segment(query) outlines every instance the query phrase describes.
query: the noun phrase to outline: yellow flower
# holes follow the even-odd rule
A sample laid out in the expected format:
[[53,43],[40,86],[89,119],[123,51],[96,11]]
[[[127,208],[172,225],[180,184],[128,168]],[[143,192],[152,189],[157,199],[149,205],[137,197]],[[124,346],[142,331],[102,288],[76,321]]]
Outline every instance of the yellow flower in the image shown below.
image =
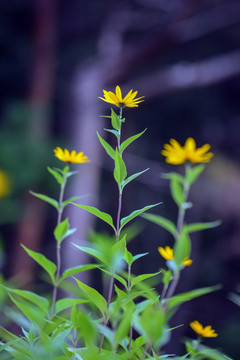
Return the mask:
[[[158,247],[158,251],[163,258],[168,261],[173,260],[174,260],[174,258],[173,249],[171,247],[167,246],[165,248],[161,247]],[[188,258],[186,258],[182,263],[183,266],[190,266],[192,264],[192,260]]]
[[4,171],[0,170],[0,198],[2,198],[6,197],[10,194],[11,190],[11,182],[9,177]]
[[162,150],[161,154],[166,157],[166,162],[171,164],[176,165],[182,164],[188,161],[193,164],[198,163],[206,163],[210,161],[214,154],[207,151],[210,149],[210,145],[206,144],[199,148],[196,148],[196,143],[193,138],[189,137],[186,141],[184,146],[182,146],[174,139],[170,139],[170,144],[164,144],[164,150]]
[[203,325],[196,320],[189,324],[190,326],[195,332],[203,337],[217,337],[218,335],[212,327],[211,325],[210,325],[203,327]]
[[90,162],[90,161],[86,155],[82,152],[77,153],[74,149],[70,152],[66,149],[62,150],[60,147],[56,147],[58,148],[54,149],[55,156],[60,160],[64,162],[75,163],[85,163]]
[[140,98],[135,98],[138,92],[138,91],[133,92],[131,89],[123,99],[122,94],[120,87],[116,85],[115,93],[114,93],[110,91],[103,90],[104,98],[100,97],[98,97],[104,101],[117,106],[121,108],[125,107],[138,107],[138,103],[145,101],[143,100],[139,100],[145,97],[144,96],[138,97]]

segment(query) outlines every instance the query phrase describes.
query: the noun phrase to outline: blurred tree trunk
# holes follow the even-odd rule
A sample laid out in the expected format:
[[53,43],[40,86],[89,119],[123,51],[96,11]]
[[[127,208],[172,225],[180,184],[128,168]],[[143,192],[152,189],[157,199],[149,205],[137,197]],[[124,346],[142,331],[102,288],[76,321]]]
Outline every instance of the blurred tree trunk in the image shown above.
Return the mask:
[[[28,96],[29,110],[32,116],[31,129],[32,136],[41,139],[43,147],[45,141],[49,135],[49,127],[51,114],[50,103],[52,98],[53,86],[54,64],[55,36],[56,0],[35,0],[35,12],[33,44],[33,63],[29,78],[31,79],[30,87]],[[17,230],[17,234],[13,261],[12,266],[12,273],[16,274],[24,271],[24,275],[21,276],[24,283],[32,282],[34,275],[33,267],[34,263],[19,245],[21,243],[36,251],[39,250],[44,228],[45,218],[45,204],[27,193],[23,196],[23,207],[22,218]]]

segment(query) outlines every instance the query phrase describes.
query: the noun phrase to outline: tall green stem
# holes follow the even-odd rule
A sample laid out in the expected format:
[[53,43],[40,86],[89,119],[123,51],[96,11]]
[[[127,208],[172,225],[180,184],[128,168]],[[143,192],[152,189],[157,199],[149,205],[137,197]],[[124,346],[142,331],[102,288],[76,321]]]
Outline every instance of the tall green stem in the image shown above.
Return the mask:
[[[131,288],[131,264],[129,264],[128,267],[128,273],[127,290],[128,294],[130,294]],[[131,350],[132,341],[133,333],[133,329],[132,322],[130,327],[129,334],[129,340],[128,349]]]
[[[172,280],[169,286],[165,296],[165,302],[164,307],[166,310],[168,303],[169,299],[172,297],[178,284],[180,276],[180,271],[178,270],[173,276]],[[185,216],[186,210],[185,205],[184,207],[182,203],[179,207],[177,222],[177,229],[176,240],[177,242],[182,232]],[[184,201],[185,202],[187,201],[189,193],[190,188],[188,183],[186,181],[187,170],[187,166],[186,164],[185,173],[185,180],[183,185]]]
[[[56,272],[55,283],[53,290],[52,300],[51,315],[53,317],[55,305],[57,297],[58,283],[59,277],[60,279],[61,261],[61,247],[60,243],[57,243],[56,252],[56,264],[57,268]],[[58,212],[57,225],[59,225],[62,219],[63,206],[63,200],[66,183],[67,179],[67,176],[64,172],[63,178],[63,182],[61,185],[59,197],[58,206]]]
[[[119,185],[118,207],[117,213],[116,230],[116,242],[120,241],[119,240],[120,232],[120,220],[121,216],[122,200],[122,190]],[[107,308],[109,308],[112,297],[113,288],[114,284],[114,277],[115,273],[114,270],[111,276],[109,285],[107,301]],[[121,157],[122,155],[120,150],[121,140],[121,126],[119,130],[119,135],[117,141],[118,150]],[[100,353],[103,345],[104,338],[104,334],[102,334],[99,347],[98,353]],[[104,326],[106,326],[108,322],[109,318],[107,315],[104,320]],[[120,106],[120,112],[119,117],[121,123],[122,120],[122,109]]]

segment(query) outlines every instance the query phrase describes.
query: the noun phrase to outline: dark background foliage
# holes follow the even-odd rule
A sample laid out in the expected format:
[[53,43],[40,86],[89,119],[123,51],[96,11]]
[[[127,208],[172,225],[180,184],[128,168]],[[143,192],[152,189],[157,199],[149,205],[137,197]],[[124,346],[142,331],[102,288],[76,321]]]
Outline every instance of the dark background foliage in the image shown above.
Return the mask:
[[[183,145],[187,137],[194,136],[199,147],[210,142],[215,157],[189,195],[194,206],[187,216],[188,222],[222,220],[222,225],[215,229],[193,235],[193,265],[184,272],[177,291],[186,291],[199,286],[222,284],[222,290],[184,305],[173,320],[171,325],[186,324],[173,332],[167,351],[174,353],[181,351],[180,338],[193,335],[187,324],[196,318],[206,324],[211,323],[219,334],[218,338],[207,341],[211,346],[218,347],[231,356],[237,358],[239,354],[238,340],[240,309],[229,300],[229,294],[238,288],[240,268],[240,198],[239,143],[240,131],[239,106],[240,72],[240,2],[221,0],[131,0],[127,1],[41,0],[1,1],[0,44],[2,56],[0,60],[0,151],[0,167],[9,173],[13,186],[11,198],[1,200],[1,210],[2,266],[4,275],[9,278],[15,277],[19,285],[34,284],[37,276],[31,260],[21,250],[19,244],[23,243],[35,250],[40,250],[54,260],[54,241],[51,233],[57,220],[54,211],[29,195],[29,189],[58,196],[54,184],[46,170],[46,166],[62,166],[53,156],[52,149],[56,146],[75,148],[86,153],[91,158],[91,164],[80,165],[80,173],[73,182],[69,194],[90,194],[85,203],[98,206],[103,210],[114,215],[116,211],[117,189],[111,177],[112,163],[105,155],[97,142],[96,130],[103,134],[102,128],[108,125],[98,114],[109,114],[109,107],[98,99],[103,89],[113,90],[118,83],[125,93],[132,88],[145,96],[145,101],[136,109],[124,109],[125,121],[123,137],[148,129],[147,133],[129,148],[125,158],[130,173],[150,167],[150,171],[142,176],[136,184],[129,184],[123,202],[123,215],[147,204],[164,201],[155,212],[175,220],[178,213],[169,195],[168,182],[161,178],[161,173],[175,168],[165,164],[160,152],[164,143],[173,137]],[[143,220],[138,220],[143,230],[129,246],[134,253],[149,251],[149,257],[135,265],[134,272],[157,271],[164,263],[157,252],[157,246],[171,244],[171,240],[165,231]],[[72,241],[84,243],[91,225],[102,232],[102,225],[86,214],[69,207],[68,214],[72,225],[80,229]],[[66,244],[64,255],[65,266],[87,260]],[[115,143],[109,134],[105,134],[106,139]],[[85,280],[95,281],[93,276]]]

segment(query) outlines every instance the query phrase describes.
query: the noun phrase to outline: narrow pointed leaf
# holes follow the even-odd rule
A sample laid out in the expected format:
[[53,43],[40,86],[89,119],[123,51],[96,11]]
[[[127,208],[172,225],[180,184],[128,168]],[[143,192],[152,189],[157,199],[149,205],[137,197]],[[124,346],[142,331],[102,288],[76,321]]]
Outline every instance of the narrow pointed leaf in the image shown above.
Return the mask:
[[152,277],[160,274],[161,272],[162,271],[154,273],[148,274],[144,274],[137,276],[136,277],[132,279],[131,284],[133,286],[139,283],[140,282],[141,282]]
[[97,209],[97,208],[90,206],[82,205],[74,203],[71,203],[74,205],[84,210],[85,210],[99,218],[110,225],[114,230],[116,233],[116,230],[113,224],[113,220],[111,216],[108,214]]
[[172,180],[174,180],[180,183],[181,184],[185,183],[184,182],[184,177],[177,173],[171,172],[172,173],[168,173],[162,174],[162,178]]
[[103,315],[106,313],[107,309],[107,303],[104,297],[97,291],[93,288],[85,284],[79,280],[75,278],[76,281],[79,287],[88,297],[91,301],[100,311]]
[[182,262],[187,258],[190,256],[191,248],[191,241],[187,233],[183,231],[182,232],[178,239],[175,243],[174,250],[174,258],[175,262],[178,266],[182,265]]
[[189,167],[187,171],[186,180],[186,182],[190,185],[197,180],[197,179],[204,170],[205,169],[205,165],[202,164],[194,167]]
[[100,136],[98,132],[97,131],[97,135],[101,144],[109,156],[114,160],[115,156],[115,152],[111,146]]
[[116,148],[115,155],[115,164],[114,173],[114,177],[119,186],[121,186],[122,181],[126,178],[127,174],[126,166],[122,158],[117,149]]
[[119,132],[117,130],[107,129],[104,128],[104,130],[113,134],[118,138],[119,136]]
[[62,175],[57,171],[60,169],[56,169],[56,170],[49,167],[47,167],[47,169],[51,175],[55,178],[60,185],[62,185],[64,180]]
[[184,226],[184,230],[188,233],[190,233],[202,230],[213,228],[219,226],[221,223],[221,221],[217,220],[218,221],[202,223],[198,223],[188,224]]
[[149,254],[148,252],[146,253],[138,254],[134,256],[133,257],[133,262],[140,258]]
[[168,305],[168,309],[171,309],[177,306],[181,305],[181,304],[200,296],[205,295],[214,291],[216,291],[220,289],[221,287],[221,285],[218,285],[214,286],[206,287],[198,289],[197,289],[187,292],[173,296],[169,301]]
[[161,226],[163,228],[169,232],[175,237],[177,231],[176,228],[175,224],[171,221],[161,216],[149,213],[145,214],[142,214],[141,217],[154,223]]
[[64,271],[60,279],[60,281],[61,281],[66,278],[75,274],[85,271],[97,268],[98,266],[94,264],[87,264],[85,265],[81,265],[70,268]]
[[31,250],[22,244],[21,245],[31,258],[33,258],[49,275],[54,285],[55,281],[56,266],[53,262],[48,259],[42,254]]
[[68,199],[64,201],[63,200],[62,207],[63,208],[67,206],[67,205],[75,201],[86,197],[88,195],[84,195],[80,196],[75,196]]
[[126,290],[127,288],[127,281],[119,275],[115,274],[114,273],[114,278],[118,280],[125,288]]
[[122,218],[120,223],[121,225],[120,230],[130,221],[144,212],[162,203],[163,202],[159,202],[159,203],[147,206],[144,207],[144,208],[137,210],[133,211],[131,214],[126,217]]
[[96,249],[88,247],[81,246],[74,244],[72,244],[80,250],[94,257],[104,263],[104,259],[101,253],[101,252]]
[[145,130],[140,133],[136,134],[137,135],[132,136],[124,141],[121,145],[120,148],[120,152],[122,153],[131,143],[142,135],[147,129],[147,127]]
[[111,121],[112,125],[115,130],[119,130],[121,127],[121,122],[118,116],[111,107]]
[[56,314],[70,307],[71,307],[75,306],[79,304],[85,303],[88,301],[86,300],[77,299],[71,298],[65,298],[58,300],[55,305],[55,314]]
[[23,298],[28,300],[39,307],[41,309],[46,312],[49,304],[49,301],[44,297],[40,296],[37,294],[33,292],[25,290],[21,290],[8,288],[5,288],[8,292],[19,296]]
[[66,219],[65,219],[57,225],[54,231],[54,236],[58,243],[61,243],[64,238],[65,238],[69,228],[69,222],[67,217]]
[[34,307],[33,305],[31,306],[25,301],[18,301],[15,297],[10,294],[9,295],[9,296],[13,302],[28,319],[35,324],[41,326],[41,322],[42,324],[45,320],[44,318],[45,316],[45,311],[43,311],[39,308]]
[[183,187],[182,186],[179,182],[174,179],[173,178],[170,182],[170,186],[171,194],[175,202],[179,207],[184,203],[185,199],[183,191]]
[[122,183],[122,189],[130,182],[135,179],[135,178],[139,176],[148,170],[150,169],[148,168],[140,172],[136,173],[125,179]]
[[50,204],[56,208],[58,211],[58,202],[54,199],[53,199],[48,196],[38,193],[32,192],[34,191],[29,191],[31,195],[32,195]]

